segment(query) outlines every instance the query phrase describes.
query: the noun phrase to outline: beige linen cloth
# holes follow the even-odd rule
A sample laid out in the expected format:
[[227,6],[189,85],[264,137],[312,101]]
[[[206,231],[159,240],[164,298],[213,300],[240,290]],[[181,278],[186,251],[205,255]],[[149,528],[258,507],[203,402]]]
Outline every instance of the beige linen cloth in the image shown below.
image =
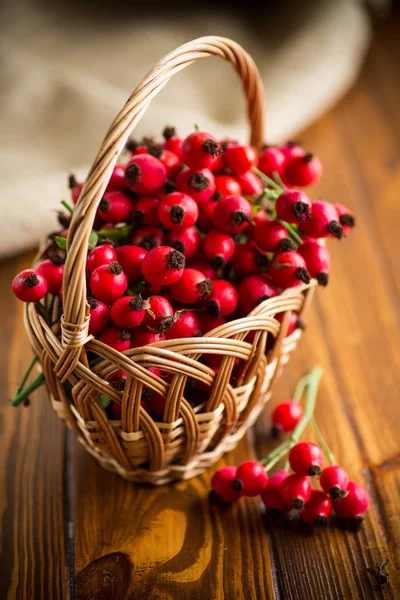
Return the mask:
[[[293,135],[335,103],[353,83],[369,43],[371,30],[369,18],[362,3],[355,0],[323,0],[299,2],[274,2],[261,12],[243,4],[243,8],[229,9],[229,5],[216,3],[211,12],[189,4],[189,10],[175,10],[172,16],[155,10],[137,15],[127,4],[109,3],[112,16],[96,13],[96,2],[92,2],[92,17],[87,5],[70,5],[68,11],[56,2],[10,0],[0,5],[0,199],[2,210],[0,224],[0,257],[20,252],[37,244],[41,236],[55,228],[55,213],[61,199],[67,197],[66,177],[72,171],[84,176],[111,121],[144,75],[164,54],[190,39],[208,34],[222,35],[235,39],[251,53],[258,64],[265,85],[267,109],[266,138],[269,142],[283,140]],[[216,134],[246,139],[247,131],[240,85],[233,70],[218,59],[209,59],[195,64],[176,77],[155,100],[137,130],[137,135],[159,134],[165,124],[176,124],[181,135],[187,134],[195,124]]]

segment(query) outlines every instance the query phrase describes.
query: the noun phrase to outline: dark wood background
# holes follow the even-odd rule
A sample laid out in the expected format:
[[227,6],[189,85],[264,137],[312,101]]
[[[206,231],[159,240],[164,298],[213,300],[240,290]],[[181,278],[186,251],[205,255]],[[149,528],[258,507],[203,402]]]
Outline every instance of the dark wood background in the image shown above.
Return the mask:
[[[1,335],[0,340],[1,447],[0,478],[1,555],[0,560],[0,598],[51,598],[133,599],[279,599],[400,598],[400,457],[399,452],[400,424],[400,261],[399,257],[400,221],[400,20],[393,18],[379,31],[356,87],[338,106],[301,136],[306,147],[314,150],[325,163],[325,176],[313,195],[349,205],[359,217],[356,233],[342,243],[332,243],[333,266],[329,288],[318,292],[305,336],[275,390],[273,402],[290,397],[296,380],[318,362],[325,372],[317,413],[318,421],[336,456],[355,479],[366,485],[371,496],[371,506],[361,531],[352,534],[335,527],[310,533],[295,527],[268,521],[257,499],[247,499],[226,510],[207,501],[212,471],[188,482],[155,489],[134,486],[101,469],[67,431],[50,408],[44,391],[34,394],[30,408],[13,409],[6,405],[32,355],[23,328],[21,307],[9,292],[13,274],[29,265],[30,254],[0,264]],[[225,461],[235,463],[267,453],[269,445],[268,408],[252,433]],[[380,589],[365,569],[389,558],[390,581]]]

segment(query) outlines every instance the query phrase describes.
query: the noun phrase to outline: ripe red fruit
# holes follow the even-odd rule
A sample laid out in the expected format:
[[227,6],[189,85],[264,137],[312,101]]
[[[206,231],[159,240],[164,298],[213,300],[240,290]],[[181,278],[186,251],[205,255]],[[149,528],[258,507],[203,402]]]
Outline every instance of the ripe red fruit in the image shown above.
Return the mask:
[[136,227],[151,226],[157,226],[159,222],[158,212],[159,198],[155,196],[141,196],[136,203],[132,214],[133,220]]
[[183,338],[198,337],[202,335],[199,318],[193,311],[186,311],[182,312],[178,311],[175,315],[176,319],[170,328],[165,333],[167,339],[178,339]]
[[232,266],[237,274],[243,276],[265,271],[268,265],[268,260],[266,255],[258,249],[256,245],[252,242],[249,242],[245,244],[236,244],[232,261]]
[[146,195],[152,194],[164,186],[167,179],[167,173],[164,164],[157,158],[149,154],[139,154],[132,157],[126,165],[125,175],[128,187],[136,193]]
[[311,216],[301,227],[302,231],[308,236],[312,238],[323,238],[331,235],[341,240],[343,233],[343,228],[339,221],[339,215],[334,205],[324,201],[317,201],[312,203],[311,210]]
[[107,327],[109,320],[109,309],[106,304],[92,297],[88,297],[87,302],[90,308],[89,333],[93,335],[97,335]]
[[356,222],[354,216],[350,210],[345,206],[341,204],[336,203],[334,206],[339,216],[339,221],[343,229],[343,236],[347,236],[351,229],[354,228]]
[[117,164],[114,168],[109,181],[107,185],[107,191],[123,191],[126,189],[125,168],[122,164]]
[[285,470],[282,470],[269,477],[266,488],[264,490],[261,496],[263,501],[266,508],[279,510],[285,513],[289,508],[283,501],[280,493],[280,489],[283,482],[289,475],[289,472]]
[[265,210],[263,209],[259,209],[253,217],[252,222],[252,226],[248,231],[251,237],[255,226],[262,222],[269,220],[269,218]]
[[295,474],[300,475],[309,475],[311,476],[320,475],[323,462],[323,452],[318,444],[311,442],[304,441],[296,444],[289,452],[289,462],[291,467]]
[[176,186],[177,190],[191,196],[199,205],[203,204],[210,200],[214,193],[216,188],[215,180],[213,175],[210,170],[206,169],[194,170],[188,167],[182,170],[176,177]]
[[278,291],[273,283],[265,277],[260,275],[255,274],[247,277],[240,282],[238,290],[239,304],[242,312],[245,316],[263,301],[277,295]]
[[272,146],[268,146],[260,153],[258,164],[258,168],[266,175],[270,177],[275,173],[282,175],[287,162],[286,157],[283,151],[277,147]]
[[216,271],[223,268],[232,258],[235,248],[235,243],[231,236],[225,233],[214,231],[210,231],[204,236],[202,244],[202,253],[206,259],[210,262],[212,268]]
[[227,175],[219,175],[215,177],[216,191],[220,193],[222,197],[230,196],[241,195],[242,192],[241,187],[237,179],[231,176]]
[[250,203],[244,198],[241,196],[228,196],[218,201],[215,209],[213,213],[213,219],[216,226],[223,231],[227,233],[238,233],[247,228],[252,217],[252,212]]
[[180,192],[174,192],[165,196],[160,202],[158,206],[158,215],[162,224],[169,229],[175,231],[182,231],[194,225],[198,216],[198,208],[196,202],[189,196]]
[[303,282],[307,284],[311,281],[310,275],[307,270],[305,261],[303,257],[295,251],[294,251],[276,253],[269,265],[269,273],[274,283],[283,288],[288,288],[298,285]]
[[289,432],[293,430],[303,416],[304,412],[302,406],[298,402],[292,401],[286,401],[288,402],[283,402],[277,405],[273,411],[271,419],[274,427],[281,432]]
[[303,191],[291,189],[287,189],[279,195],[276,201],[276,209],[277,217],[289,223],[304,223],[311,217],[311,208],[312,204],[310,199]]
[[194,269],[186,268],[178,281],[172,285],[170,290],[173,298],[180,303],[186,305],[196,304],[196,303],[209,297],[212,289],[212,282],[201,272]]
[[200,313],[199,316],[201,328],[203,335],[216,328],[224,324],[225,324],[225,319],[221,317],[220,318],[214,317],[206,313]]
[[164,147],[161,153],[157,157],[160,161],[165,166],[168,178],[173,180],[180,169],[181,165],[180,158],[172,151]]
[[149,251],[156,247],[165,245],[165,235],[163,231],[157,227],[145,227],[135,232],[134,232],[131,239],[131,243],[134,245],[139,246]]
[[47,281],[39,272],[32,269],[27,269],[17,274],[12,283],[12,289],[16,297],[23,302],[36,302],[42,299],[46,295],[48,287]]
[[316,241],[311,240],[299,246],[298,251],[305,260],[307,268],[311,276],[312,277],[317,279],[319,285],[326,286],[329,280],[329,276],[328,274],[330,267],[330,255],[327,249]]
[[264,490],[267,484],[268,476],[263,465],[255,461],[246,461],[239,466],[237,470],[236,477],[232,484],[233,489],[237,491],[243,491],[244,495],[252,497],[261,494]]
[[211,486],[221,500],[229,504],[236,502],[244,495],[243,492],[234,490],[231,483],[235,480],[237,472],[237,468],[233,466],[225,466],[218,470],[213,476],[211,482]]
[[218,278],[218,273],[213,269],[211,265],[201,258],[195,258],[188,263],[188,268],[197,270],[203,273],[208,279],[214,280]]
[[112,321],[118,326],[124,329],[131,329],[140,325],[144,318],[146,311],[150,306],[148,302],[144,300],[139,296],[125,296],[118,299],[112,304],[110,313]]
[[256,224],[252,229],[252,238],[257,245],[263,250],[267,252],[275,252],[280,251],[285,252],[294,248],[293,244],[289,238],[287,230],[282,224],[275,220],[265,220]]
[[141,276],[141,265],[143,260],[147,253],[147,250],[139,246],[123,245],[125,246],[120,246],[115,249],[117,260],[121,266],[129,282],[136,282]]
[[322,471],[319,482],[323,490],[330,495],[332,499],[347,496],[347,489],[349,482],[349,478],[347,472],[341,467],[336,465],[332,465],[327,467]]
[[285,170],[285,181],[291,185],[303,187],[316,183],[322,176],[322,165],[320,159],[311,153],[307,153],[302,156],[291,158],[288,163]]
[[[287,337],[291,335],[296,329],[299,329],[304,330],[305,326],[302,320],[303,319],[300,319],[298,314],[294,312],[292,312],[290,316],[288,330],[286,336]],[[284,314],[282,312],[274,316],[280,323],[282,323]]]
[[340,497],[334,500],[334,508],[338,517],[345,519],[353,519],[359,517],[367,510],[369,503],[369,496],[367,490],[359,484],[350,480],[347,488],[348,494],[344,497]]
[[194,257],[199,251],[201,244],[201,237],[199,231],[194,227],[190,227],[181,232],[171,231],[167,237],[167,244],[185,255],[187,260]]
[[236,310],[238,301],[238,296],[236,291],[232,284],[224,280],[216,280],[212,282],[212,290],[206,302],[206,308],[209,315],[216,317],[227,317],[233,313]]
[[104,244],[94,248],[89,252],[86,263],[86,273],[87,277],[90,277],[94,270],[100,266],[108,264],[117,260],[117,254],[115,249],[109,244]]
[[40,274],[44,277],[47,283],[47,291],[52,294],[59,294],[62,285],[65,257],[58,254],[54,254],[49,258],[40,263],[37,269]]
[[110,326],[103,331],[98,339],[103,343],[120,352],[130,349],[130,332],[126,329],[120,329],[114,326]]
[[183,143],[182,150],[182,162],[194,170],[205,169],[211,169],[216,160],[221,153],[221,147],[213,136],[205,132],[195,131],[187,136]]
[[231,144],[226,147],[224,154],[224,161],[226,166],[231,170],[234,175],[239,175],[249,170],[257,164],[258,158],[255,149],[247,145]]
[[281,498],[285,504],[294,509],[301,510],[310,498],[312,489],[308,477],[293,474],[286,477],[282,483],[280,489]]
[[131,200],[127,195],[120,191],[107,191],[104,195],[99,205],[98,212],[102,219],[108,223],[112,223],[114,224],[127,221],[131,215],[133,206]]
[[203,231],[209,231],[215,228],[213,217],[214,211],[218,203],[219,199],[215,198],[216,194],[214,194],[210,201],[205,204],[199,205],[199,214],[197,222],[197,226]]
[[124,294],[128,286],[128,281],[125,274],[118,262],[111,262],[111,263],[100,266],[93,271],[90,280],[90,288],[94,297],[97,299],[102,301],[107,304],[111,304],[118,298]]
[[149,305],[148,309],[144,316],[143,324],[154,329],[158,331],[158,326],[164,319],[168,319],[174,316],[174,311],[168,299],[163,296],[157,295],[153,295],[146,299]]
[[300,513],[301,520],[310,525],[315,525],[319,527],[325,527],[328,523],[328,518],[332,511],[332,501],[330,497],[320,490],[313,489],[310,498],[303,509]]
[[144,278],[150,283],[157,286],[171,285],[180,279],[184,271],[185,263],[185,259],[184,255],[170,247],[166,246],[159,246],[149,251],[142,261],[142,273]]
[[259,177],[253,171],[249,170],[244,173],[237,175],[237,179],[240,185],[241,189],[241,193],[244,195],[254,195],[259,196],[263,191],[263,185]]
[[301,156],[304,156],[305,152],[302,146],[299,142],[294,141],[290,141],[284,145],[280,147],[280,149],[285,156],[287,160],[288,161],[293,158]]
[[71,193],[71,198],[73,202],[74,205],[76,205],[84,185],[83,183],[78,183],[74,175],[72,174],[71,174],[68,179],[68,183]]
[[162,333],[149,331],[146,327],[140,326],[132,331],[131,342],[131,348],[135,348],[144,347],[150,344],[161,341],[165,341],[165,335]]
[[166,139],[163,145],[165,149],[167,149],[172,152],[181,159],[183,141],[176,133],[176,129],[168,125],[163,132],[163,137]]

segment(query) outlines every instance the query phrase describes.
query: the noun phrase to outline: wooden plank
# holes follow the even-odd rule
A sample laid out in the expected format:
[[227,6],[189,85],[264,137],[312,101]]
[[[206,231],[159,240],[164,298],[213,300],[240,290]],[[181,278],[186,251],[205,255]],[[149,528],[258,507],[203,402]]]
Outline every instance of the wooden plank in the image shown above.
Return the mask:
[[31,256],[6,262],[0,265],[0,310],[2,317],[2,326],[0,330],[0,359],[2,366],[0,373],[1,415],[1,444],[0,479],[1,483],[0,506],[1,527],[0,552],[1,575],[0,580],[0,598],[34,598],[63,599],[67,597],[65,575],[63,516],[63,465],[64,427],[50,408],[44,389],[34,394],[30,408],[21,407],[11,408],[7,402],[14,392],[20,378],[33,356],[22,324],[22,305],[16,301],[11,292],[10,286],[15,273],[28,266]]

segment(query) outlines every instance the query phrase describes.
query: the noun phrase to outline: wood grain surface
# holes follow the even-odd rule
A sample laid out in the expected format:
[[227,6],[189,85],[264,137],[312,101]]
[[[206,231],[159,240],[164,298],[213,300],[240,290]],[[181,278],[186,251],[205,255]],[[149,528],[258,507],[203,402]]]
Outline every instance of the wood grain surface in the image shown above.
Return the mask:
[[[296,380],[317,363],[325,369],[317,412],[319,424],[338,460],[347,468],[352,477],[366,485],[371,495],[371,507],[361,530],[355,533],[335,527],[311,533],[300,526],[268,517],[256,499],[246,499],[227,509],[208,500],[212,470],[190,481],[155,489],[133,485],[101,469],[52,413],[44,392],[33,394],[31,407],[12,409],[6,405],[31,354],[23,329],[21,308],[8,291],[14,273],[30,263],[29,255],[3,263],[0,268],[0,300],[2,320],[0,343],[1,418],[0,505],[1,528],[0,598],[46,598],[190,600],[249,599],[400,599],[400,265],[398,245],[400,216],[400,18],[394,18],[379,31],[359,81],[344,101],[300,137],[302,141],[322,158],[325,168],[324,179],[310,195],[348,204],[358,216],[356,233],[342,243],[331,242],[333,266],[329,288],[318,291],[305,336],[275,389],[273,403],[291,396]],[[271,446],[268,422],[270,406],[246,440],[222,462],[229,464],[265,454]],[[380,588],[366,570],[388,558],[389,582]]]

